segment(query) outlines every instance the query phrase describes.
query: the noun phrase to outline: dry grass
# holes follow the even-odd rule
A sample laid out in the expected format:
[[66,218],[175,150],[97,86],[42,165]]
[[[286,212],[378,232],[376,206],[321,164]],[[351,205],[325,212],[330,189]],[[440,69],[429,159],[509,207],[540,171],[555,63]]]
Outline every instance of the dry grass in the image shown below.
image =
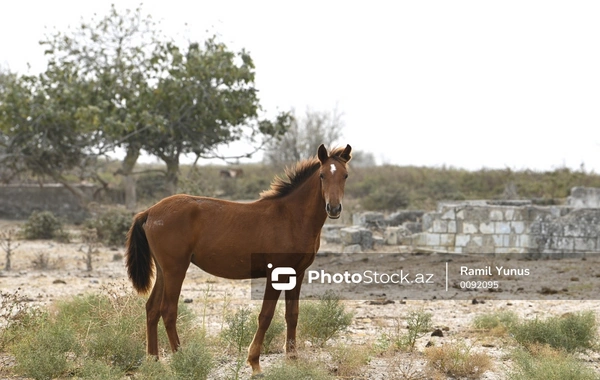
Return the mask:
[[438,371],[444,374],[458,378],[477,379],[485,372],[492,369],[492,360],[488,355],[483,353],[473,352],[472,348],[463,343],[453,343],[441,346],[428,348],[425,351],[425,356],[429,364]]

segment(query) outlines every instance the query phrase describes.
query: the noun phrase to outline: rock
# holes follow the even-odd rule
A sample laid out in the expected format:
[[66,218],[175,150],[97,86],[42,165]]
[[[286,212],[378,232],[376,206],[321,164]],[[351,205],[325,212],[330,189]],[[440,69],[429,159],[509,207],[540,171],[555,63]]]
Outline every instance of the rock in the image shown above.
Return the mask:
[[413,210],[411,211],[401,211],[393,213],[387,218],[385,220],[387,226],[398,226],[402,225],[407,222],[416,222],[420,221],[425,212],[418,210]]
[[361,245],[359,244],[351,244],[353,245],[348,245],[343,247],[342,253],[350,254],[361,253],[362,251]]
[[63,280],[61,279],[57,279],[52,282],[54,284],[65,284],[67,283]]
[[364,227],[381,227],[385,225],[384,214],[379,212],[366,211],[368,212],[357,213],[353,214],[353,225]]

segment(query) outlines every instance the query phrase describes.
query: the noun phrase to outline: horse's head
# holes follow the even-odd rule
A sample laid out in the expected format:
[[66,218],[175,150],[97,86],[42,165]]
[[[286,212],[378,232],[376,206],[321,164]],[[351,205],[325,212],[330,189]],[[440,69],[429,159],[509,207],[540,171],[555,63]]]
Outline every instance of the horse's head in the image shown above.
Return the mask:
[[321,164],[319,171],[321,183],[321,189],[323,197],[325,201],[327,215],[334,220],[340,217],[342,209],[342,200],[344,193],[345,182],[348,176],[347,164],[351,158],[351,147],[349,144],[343,149],[332,150],[330,155],[323,144],[318,148],[318,158]]

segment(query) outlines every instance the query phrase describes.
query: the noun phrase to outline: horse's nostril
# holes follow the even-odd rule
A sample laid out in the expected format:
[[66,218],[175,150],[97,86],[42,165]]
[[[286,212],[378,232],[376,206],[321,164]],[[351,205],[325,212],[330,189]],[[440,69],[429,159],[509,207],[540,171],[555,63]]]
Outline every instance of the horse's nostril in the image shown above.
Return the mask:
[[329,214],[331,211],[331,206],[328,202],[326,205],[326,210]]

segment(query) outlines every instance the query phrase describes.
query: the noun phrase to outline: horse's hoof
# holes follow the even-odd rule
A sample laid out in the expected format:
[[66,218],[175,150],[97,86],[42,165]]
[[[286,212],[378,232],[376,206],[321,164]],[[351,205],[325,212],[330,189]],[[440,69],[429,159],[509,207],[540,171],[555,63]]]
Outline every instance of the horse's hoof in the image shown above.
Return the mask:
[[259,379],[264,377],[264,374],[263,373],[259,373],[257,374],[253,374],[251,377],[251,379]]

